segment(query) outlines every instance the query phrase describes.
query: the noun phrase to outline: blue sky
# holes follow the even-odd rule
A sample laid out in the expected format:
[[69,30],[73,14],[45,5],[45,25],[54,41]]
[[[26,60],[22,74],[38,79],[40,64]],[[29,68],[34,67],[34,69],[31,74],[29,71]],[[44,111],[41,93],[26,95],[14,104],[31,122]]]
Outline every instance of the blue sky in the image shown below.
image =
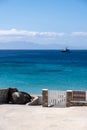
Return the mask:
[[87,0],[0,0],[0,49],[61,49],[65,47],[68,47],[72,49],[87,49]]

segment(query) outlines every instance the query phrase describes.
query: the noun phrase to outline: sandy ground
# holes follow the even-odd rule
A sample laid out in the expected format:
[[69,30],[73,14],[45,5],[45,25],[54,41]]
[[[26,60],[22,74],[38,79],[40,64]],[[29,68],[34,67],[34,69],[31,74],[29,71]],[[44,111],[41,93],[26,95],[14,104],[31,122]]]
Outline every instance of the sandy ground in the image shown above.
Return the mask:
[[16,105],[0,105],[0,130],[87,130],[87,107],[78,107],[60,108],[45,108],[41,106],[34,106]]

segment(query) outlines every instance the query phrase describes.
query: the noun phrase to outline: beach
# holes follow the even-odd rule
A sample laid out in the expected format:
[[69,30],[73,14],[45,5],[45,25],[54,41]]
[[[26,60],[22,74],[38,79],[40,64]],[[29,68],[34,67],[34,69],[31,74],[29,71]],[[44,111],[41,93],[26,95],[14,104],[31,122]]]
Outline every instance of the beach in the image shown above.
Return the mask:
[[48,108],[40,106],[36,106],[18,105],[0,105],[0,130],[87,130],[87,107],[74,107],[56,108],[54,107]]

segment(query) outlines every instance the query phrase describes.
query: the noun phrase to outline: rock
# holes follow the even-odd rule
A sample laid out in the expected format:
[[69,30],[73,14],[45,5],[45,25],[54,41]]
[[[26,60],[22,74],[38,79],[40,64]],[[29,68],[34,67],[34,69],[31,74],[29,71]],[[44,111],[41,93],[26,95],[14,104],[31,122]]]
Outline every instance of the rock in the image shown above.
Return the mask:
[[39,100],[38,96],[32,96],[32,101],[27,103],[26,105],[38,105],[38,100]]
[[7,88],[3,88],[5,89],[0,89],[0,104],[9,103],[8,97],[9,89]]
[[25,92],[13,92],[12,95],[12,103],[15,104],[25,104],[31,101],[32,97],[27,93]]
[[18,92],[18,89],[16,88],[9,88],[8,97],[8,102],[11,103],[12,101],[12,95],[14,92]]
[[25,92],[21,92],[23,91],[20,92],[24,95],[26,103],[31,102],[32,98],[33,97],[29,94]]

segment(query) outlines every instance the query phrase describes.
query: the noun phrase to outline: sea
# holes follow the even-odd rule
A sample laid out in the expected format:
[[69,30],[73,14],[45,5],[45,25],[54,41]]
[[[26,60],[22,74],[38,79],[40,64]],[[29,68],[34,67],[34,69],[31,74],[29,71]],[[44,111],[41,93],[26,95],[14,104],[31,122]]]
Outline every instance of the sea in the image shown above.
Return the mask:
[[0,88],[18,88],[18,90],[27,92],[31,94],[40,94],[42,93],[42,89],[59,90],[87,90],[87,50],[71,50],[68,52],[61,52],[61,50],[0,50]]

